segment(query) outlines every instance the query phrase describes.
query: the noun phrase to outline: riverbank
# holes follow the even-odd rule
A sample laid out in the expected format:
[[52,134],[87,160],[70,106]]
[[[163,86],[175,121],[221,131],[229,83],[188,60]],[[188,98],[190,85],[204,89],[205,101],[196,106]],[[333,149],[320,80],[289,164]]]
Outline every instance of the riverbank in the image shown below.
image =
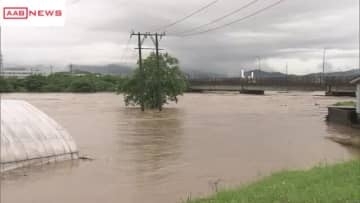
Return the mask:
[[263,180],[238,189],[223,191],[211,197],[202,199],[188,201],[187,203],[261,203],[277,202],[286,203],[337,203],[355,203],[360,202],[360,160],[359,160],[349,162],[330,166],[325,166],[317,167],[307,171],[289,171],[277,173]]

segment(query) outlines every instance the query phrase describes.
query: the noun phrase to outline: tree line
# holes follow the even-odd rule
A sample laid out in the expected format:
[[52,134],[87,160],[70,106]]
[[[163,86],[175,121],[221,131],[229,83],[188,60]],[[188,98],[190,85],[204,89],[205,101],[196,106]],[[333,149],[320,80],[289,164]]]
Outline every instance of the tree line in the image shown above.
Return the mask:
[[146,109],[157,109],[161,111],[164,104],[178,101],[178,96],[182,94],[189,87],[185,76],[179,68],[179,60],[166,53],[158,55],[151,53],[147,58],[142,61],[143,68],[137,67],[132,75],[125,77],[108,75],[86,74],[56,73],[48,76],[38,75],[33,75],[23,78],[10,77],[8,78],[0,77],[0,92],[80,92],[84,93],[93,92],[116,92],[124,95],[125,105],[140,106],[143,111]]
[[31,75],[27,77],[23,78],[13,77],[0,77],[0,92],[81,92],[85,93],[98,92],[115,92],[125,79],[124,77],[107,75],[105,76],[90,73],[84,74],[56,73],[48,76],[40,75]]

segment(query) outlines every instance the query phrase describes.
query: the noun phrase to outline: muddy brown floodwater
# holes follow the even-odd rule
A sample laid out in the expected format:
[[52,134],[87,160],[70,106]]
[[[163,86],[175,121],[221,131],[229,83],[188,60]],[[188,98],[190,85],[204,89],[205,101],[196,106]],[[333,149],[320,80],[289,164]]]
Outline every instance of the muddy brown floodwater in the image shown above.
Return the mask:
[[213,183],[219,181],[219,188],[232,187],[251,182],[276,171],[287,169],[305,169],[324,163],[334,163],[360,157],[360,152],[354,149],[344,147],[324,138],[330,135],[354,135],[360,132],[349,128],[329,126],[324,122],[327,111],[326,106],[338,102],[338,98],[316,96],[322,93],[310,93],[292,92],[284,94],[271,92],[264,96],[250,96],[234,94],[187,94],[180,98],[179,105],[170,105],[162,112],[141,112],[135,108],[125,108],[122,97],[114,94],[6,94],[2,98],[24,99],[41,109],[56,120],[70,132],[77,142],[81,154],[96,159],[92,161],[76,161],[53,164],[25,169],[2,175],[1,188],[1,203],[100,203],[166,203],[179,202],[190,196],[203,196],[213,192]]

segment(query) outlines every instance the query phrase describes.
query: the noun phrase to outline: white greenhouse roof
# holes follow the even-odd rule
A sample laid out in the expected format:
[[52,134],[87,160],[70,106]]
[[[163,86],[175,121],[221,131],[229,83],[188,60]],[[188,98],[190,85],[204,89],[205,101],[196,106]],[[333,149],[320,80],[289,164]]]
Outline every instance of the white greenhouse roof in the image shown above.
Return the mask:
[[77,153],[78,151],[75,142],[65,129],[58,124],[51,118],[41,111],[27,102],[19,100],[1,100],[1,171],[4,171],[31,164],[39,164],[41,159],[41,164],[44,160],[53,161],[77,158]]

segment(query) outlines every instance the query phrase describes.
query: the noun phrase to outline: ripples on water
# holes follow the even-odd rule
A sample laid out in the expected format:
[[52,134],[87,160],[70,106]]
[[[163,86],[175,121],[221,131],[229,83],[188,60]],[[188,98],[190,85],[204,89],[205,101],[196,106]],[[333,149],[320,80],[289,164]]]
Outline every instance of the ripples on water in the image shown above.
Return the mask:
[[163,203],[176,202],[190,195],[195,196],[204,195],[213,191],[209,184],[220,179],[219,187],[235,186],[257,179],[274,171],[286,169],[308,168],[323,162],[331,163],[359,157],[359,151],[343,147],[324,138],[331,135],[353,135],[359,132],[352,129],[332,125],[328,126],[324,121],[327,111],[326,106],[338,102],[338,98],[317,96],[321,93],[303,93],[299,92],[281,93],[271,92],[264,96],[250,96],[234,94],[188,94],[181,98],[178,105],[170,104],[163,112],[149,111],[142,113],[138,108],[124,108],[122,97],[112,94],[5,94],[5,98],[25,99],[50,115],[67,129],[75,139],[82,154],[95,158],[90,162],[68,162],[20,170],[2,177],[2,202],[71,203],[79,202],[94,203],[102,202],[151,203]]

